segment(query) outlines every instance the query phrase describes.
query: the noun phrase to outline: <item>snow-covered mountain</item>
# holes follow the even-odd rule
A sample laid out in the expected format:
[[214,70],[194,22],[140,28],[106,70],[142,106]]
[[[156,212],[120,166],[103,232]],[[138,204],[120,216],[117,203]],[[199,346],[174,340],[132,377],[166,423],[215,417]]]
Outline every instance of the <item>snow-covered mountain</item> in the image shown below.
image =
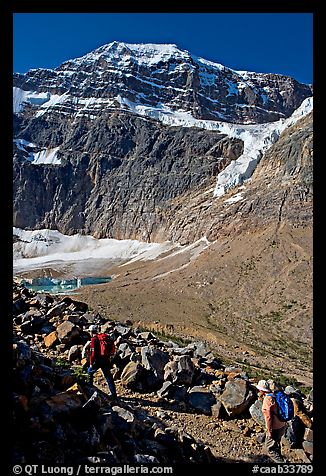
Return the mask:
[[171,44],[130,44],[118,42],[111,42],[81,57],[67,61],[55,69],[33,69],[24,74],[14,74],[14,111],[19,114],[26,105],[30,105],[31,113],[37,117],[52,112],[66,115],[85,116],[93,119],[101,115],[104,109],[134,109],[148,107],[167,112],[188,112],[195,118],[250,124],[269,122],[287,117],[297,109],[305,98],[312,95],[311,85],[301,84],[292,78],[277,74],[267,74],[242,71],[236,71],[220,64],[197,57]]
[[[244,185],[266,153],[278,140],[282,133],[312,111],[312,87],[285,76],[232,70],[225,66],[195,56],[172,45],[132,44],[113,42],[79,58],[67,61],[54,70],[34,69],[24,74],[14,74],[14,225],[19,228],[39,229],[46,228],[56,229],[65,234],[83,233],[102,238],[135,239],[146,241],[163,241],[186,236],[186,240],[198,239],[211,232],[209,222],[200,237],[197,232],[201,228],[180,223],[173,225],[177,213],[193,215],[184,199],[199,194],[212,200],[205,205],[205,209],[217,200],[230,204],[242,201],[242,192],[235,196],[222,197],[235,187]],[[199,207],[197,221],[202,212]]]

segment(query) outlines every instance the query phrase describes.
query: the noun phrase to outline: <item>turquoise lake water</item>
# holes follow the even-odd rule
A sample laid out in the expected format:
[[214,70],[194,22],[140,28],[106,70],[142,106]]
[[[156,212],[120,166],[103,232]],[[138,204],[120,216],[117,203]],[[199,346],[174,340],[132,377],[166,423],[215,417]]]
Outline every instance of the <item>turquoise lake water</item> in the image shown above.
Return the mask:
[[62,280],[51,278],[35,278],[31,280],[27,281],[23,280],[21,284],[22,284],[28,289],[35,292],[47,292],[53,294],[65,294],[78,289],[82,286],[87,285],[93,285],[106,283],[111,281],[113,279],[110,277],[87,277],[83,278],[76,278],[68,280]]

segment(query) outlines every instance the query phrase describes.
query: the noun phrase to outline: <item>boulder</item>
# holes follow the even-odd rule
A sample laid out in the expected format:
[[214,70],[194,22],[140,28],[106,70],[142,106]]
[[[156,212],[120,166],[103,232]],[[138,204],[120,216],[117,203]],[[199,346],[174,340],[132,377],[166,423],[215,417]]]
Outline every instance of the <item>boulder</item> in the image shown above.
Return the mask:
[[96,323],[98,320],[97,315],[88,312],[84,314],[83,313],[82,317],[85,321],[86,323],[90,325]]
[[211,410],[211,415],[214,417],[219,418],[220,416],[222,405],[223,404],[219,401],[216,402],[216,403],[212,405]]
[[217,396],[219,396],[223,391],[223,387],[221,385],[214,383],[212,383],[209,387],[210,391]]
[[64,344],[70,343],[71,341],[79,335],[79,328],[69,321],[64,322],[58,326],[56,330],[59,341]]
[[82,347],[79,345],[73,345],[69,350],[68,356],[68,360],[71,362],[75,360],[77,360],[81,358]]
[[154,347],[145,346],[141,348],[142,364],[146,370],[152,371],[157,379],[163,381],[164,373],[164,368],[169,360],[169,354]]
[[25,312],[28,311],[29,307],[28,305],[23,298],[17,298],[13,303],[13,314],[14,316]]
[[101,437],[94,425],[91,425],[86,431],[82,431],[78,433],[77,437],[75,438],[75,442],[76,446],[88,452],[91,451],[95,451],[100,448]]
[[303,441],[302,446],[302,447],[306,453],[310,454],[308,455],[313,455],[313,442],[311,441]]
[[32,351],[29,345],[27,344],[23,341],[19,341],[18,343],[14,343],[13,345],[14,357],[14,364],[17,368],[22,367],[24,367],[31,359],[32,355]]
[[114,330],[117,334],[123,336],[121,337],[127,338],[131,333],[131,329],[129,327],[121,325],[116,325],[114,328]]
[[48,294],[36,294],[33,299],[33,300],[37,301],[40,307],[46,307],[54,302],[54,298]]
[[40,330],[41,335],[42,334],[46,334],[47,335],[54,331],[54,327],[52,323],[44,323]]
[[258,399],[249,407],[249,412],[254,421],[259,424],[263,426],[265,426],[265,421],[264,416],[262,412],[262,401]]
[[304,440],[311,442],[313,441],[313,430],[312,430],[308,428],[306,428],[304,434]]
[[178,366],[177,362],[174,359],[173,361],[169,361],[165,366],[164,369],[164,373],[163,377],[165,381],[168,380],[172,382],[176,375],[177,370]]
[[138,337],[144,340],[148,340],[155,339],[155,336],[150,332],[141,332],[139,333],[138,333],[137,337]]
[[296,457],[296,459],[300,461],[300,460],[305,463],[311,464],[311,461],[305,452],[304,449],[300,448],[301,449],[297,449],[293,450],[294,453]]
[[163,397],[180,401],[184,401],[186,397],[187,393],[186,387],[182,386],[178,386],[173,384],[169,381],[165,381],[162,387],[157,392],[157,393],[159,397]]
[[196,376],[195,381],[194,383],[197,385],[208,385],[212,383],[215,379],[215,376],[206,372],[202,369],[201,369],[199,374],[200,375]]
[[189,355],[183,355],[181,356],[176,356],[174,361],[171,361],[166,364],[164,368],[164,380],[168,380],[176,384],[190,386],[194,378],[195,372],[195,367]]
[[161,462],[155,457],[151,455],[145,454],[137,454],[133,456],[133,462],[139,465],[146,464],[153,464],[151,463],[157,464]]
[[254,398],[254,392],[250,389],[246,380],[240,379],[232,380],[226,382],[225,388],[223,392],[219,398],[229,416],[233,417],[241,414],[247,409]]
[[46,316],[51,318],[53,317],[60,316],[68,306],[66,302],[62,302],[50,308],[47,312]]
[[195,357],[204,357],[209,354],[210,354],[210,350],[207,345],[204,342],[200,341],[194,343],[195,349],[194,353]]
[[61,392],[47,399],[46,398],[46,403],[50,408],[54,414],[70,413],[72,411],[82,406],[84,402],[84,397],[78,384],[74,384],[74,385],[63,392]]
[[188,395],[188,401],[190,405],[194,408],[207,415],[212,415],[212,406],[217,402],[212,392],[203,387],[199,386],[194,386],[196,387],[191,388]]
[[96,421],[96,426],[97,430],[101,436],[105,436],[105,435],[108,431],[109,430],[114,430],[112,411],[108,412],[106,412],[101,414],[97,416]]
[[118,347],[118,354],[121,359],[131,358],[130,357],[133,351],[128,343],[121,343]]
[[65,390],[72,386],[76,383],[76,379],[72,374],[70,370],[63,370],[58,372],[57,371],[55,378],[55,384],[58,389]]
[[72,301],[69,305],[69,309],[70,309],[74,312],[81,312],[86,313],[88,310],[88,306],[86,303],[78,301],[72,300]]
[[142,379],[144,375],[144,367],[140,363],[131,361],[127,364],[123,370],[120,378],[122,385],[130,389],[141,390],[143,386],[142,383]]
[[182,355],[184,356],[177,357],[177,370],[175,375],[172,379],[173,382],[182,385],[191,385],[192,382],[194,377],[195,371],[195,367],[191,359],[188,355]]
[[112,422],[115,431],[123,433],[132,433],[136,423],[136,420],[134,414],[127,410],[121,407],[117,406],[112,406]]
[[58,336],[56,331],[54,331],[44,337],[44,342],[45,346],[49,348],[53,346],[57,343],[58,339]]

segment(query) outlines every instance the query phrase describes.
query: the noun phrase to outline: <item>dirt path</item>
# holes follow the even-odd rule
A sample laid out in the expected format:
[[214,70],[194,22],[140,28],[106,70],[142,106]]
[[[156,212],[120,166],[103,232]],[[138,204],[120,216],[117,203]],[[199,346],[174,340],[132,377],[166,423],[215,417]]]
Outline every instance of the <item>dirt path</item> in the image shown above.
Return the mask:
[[[239,462],[254,463],[274,463],[266,454],[263,445],[257,441],[257,437],[262,436],[264,429],[250,418],[240,418],[227,420],[200,414],[196,410],[188,409],[184,403],[160,398],[155,392],[147,393],[139,393],[124,388],[119,380],[115,381],[119,400],[117,404],[134,412],[140,412],[145,419],[147,414],[160,420],[168,427],[175,427],[191,435],[196,441],[201,442],[208,446],[214,456],[226,462],[233,463]],[[290,450],[284,447],[282,452],[288,463],[308,463],[307,459],[303,459],[303,450]],[[99,371],[94,378],[95,385],[104,392],[108,393],[107,384]]]

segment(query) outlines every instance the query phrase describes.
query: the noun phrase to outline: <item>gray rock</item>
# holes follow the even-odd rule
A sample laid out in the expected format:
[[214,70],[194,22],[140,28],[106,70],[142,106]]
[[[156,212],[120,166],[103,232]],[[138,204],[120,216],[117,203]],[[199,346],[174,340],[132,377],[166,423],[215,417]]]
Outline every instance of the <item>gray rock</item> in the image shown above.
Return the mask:
[[194,382],[197,385],[208,385],[212,383],[212,381],[216,380],[216,378],[214,375],[207,373],[203,370],[201,370],[199,375],[196,378]]
[[160,462],[155,456],[144,454],[137,454],[133,456],[134,463],[139,464],[147,464],[156,463],[160,463]]
[[176,356],[174,361],[169,361],[164,368],[164,380],[168,380],[176,384],[181,385],[191,385],[194,377],[195,371],[195,367],[191,359],[187,354],[182,356]]
[[302,446],[302,447],[306,453],[310,454],[308,455],[313,455],[313,442],[311,441],[303,441]]
[[62,313],[66,310],[68,306],[66,302],[62,302],[58,304],[49,309],[46,314],[47,317],[54,317],[62,315]]
[[146,346],[141,348],[142,363],[145,369],[152,371],[158,380],[163,380],[164,374],[164,370],[163,370],[165,366],[169,360],[169,354],[153,347]]
[[112,411],[108,412],[106,412],[101,414],[97,416],[96,421],[96,428],[98,432],[102,437],[106,434],[108,430],[113,430],[114,428],[112,415]]
[[82,314],[83,319],[85,320],[87,324],[92,325],[90,324],[94,324],[98,322],[98,316],[89,312]]
[[241,414],[248,408],[254,397],[254,392],[250,389],[247,381],[242,379],[240,379],[227,381],[223,392],[219,398],[223,405],[229,416],[233,417]]
[[178,366],[177,361],[173,360],[174,361],[170,361],[165,365],[164,370],[164,374],[163,376],[164,380],[168,380],[172,382],[176,375],[177,370]]
[[131,335],[131,329],[129,327],[121,325],[116,325],[114,328],[114,330],[117,334],[122,336],[122,337],[126,338]]
[[123,359],[130,358],[130,357],[133,352],[129,344],[125,343],[121,343],[118,347],[118,355]]
[[136,419],[134,415],[129,411],[121,407],[117,406],[112,406],[112,423],[114,427],[115,431],[126,433],[132,433],[136,423]]
[[192,382],[194,377],[195,371],[195,367],[190,357],[186,355],[178,357],[177,358],[177,369],[176,373],[173,377],[172,381],[180,385],[191,385]]
[[153,333],[152,332],[144,331],[146,332],[141,332],[137,334],[137,337],[147,341],[153,339],[155,339],[155,337]]
[[179,401],[184,401],[186,397],[187,393],[186,387],[182,386],[178,386],[173,384],[169,381],[165,381],[163,384],[162,388],[157,391],[158,396]]
[[54,331],[54,327],[53,324],[49,323],[44,324],[41,328],[40,331],[41,334],[45,334],[47,335]]
[[264,416],[262,412],[262,401],[257,399],[249,408],[249,412],[252,418],[253,418],[255,422],[263,426],[265,426],[265,421]]
[[216,396],[220,395],[223,391],[223,389],[221,385],[215,384],[211,384],[209,387],[210,391],[216,395]]
[[191,406],[205,414],[210,415],[212,414],[212,406],[217,402],[212,392],[200,386],[195,387],[191,388],[188,394],[188,401]]
[[313,430],[312,430],[308,428],[306,428],[304,434],[304,440],[308,440],[306,441],[312,442],[313,440]]
[[194,355],[197,357],[204,357],[209,354],[210,354],[210,350],[207,345],[204,342],[200,341],[199,342],[195,342],[195,350]]
[[14,355],[14,361],[17,368],[22,367],[23,367],[30,361],[32,356],[32,352],[30,346],[23,341],[19,341],[18,343],[14,344],[13,343]]
[[255,434],[255,438],[257,442],[257,443],[262,444],[264,443],[266,437],[266,433],[262,432]]
[[20,314],[27,311],[29,308],[29,307],[23,298],[19,298],[13,302],[13,314],[16,315]]
[[69,350],[68,356],[68,360],[71,362],[73,361],[81,358],[81,353],[82,349],[81,346],[77,345],[73,345]]
[[219,401],[216,402],[216,403],[212,405],[211,409],[211,413],[213,417],[219,418],[220,416],[221,411],[222,407],[222,403]]

